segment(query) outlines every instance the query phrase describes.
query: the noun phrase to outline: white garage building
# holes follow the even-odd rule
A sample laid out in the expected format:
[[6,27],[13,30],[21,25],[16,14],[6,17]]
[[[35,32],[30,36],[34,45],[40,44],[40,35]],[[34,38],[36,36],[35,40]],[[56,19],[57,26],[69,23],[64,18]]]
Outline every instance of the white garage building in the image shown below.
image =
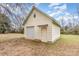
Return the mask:
[[40,40],[44,42],[49,42],[47,41],[53,42],[60,38],[60,25],[51,17],[41,11],[35,7],[33,6],[32,10],[31,11],[28,15],[26,19],[23,24],[24,26],[24,36],[29,39],[33,39],[32,40],[36,39]]

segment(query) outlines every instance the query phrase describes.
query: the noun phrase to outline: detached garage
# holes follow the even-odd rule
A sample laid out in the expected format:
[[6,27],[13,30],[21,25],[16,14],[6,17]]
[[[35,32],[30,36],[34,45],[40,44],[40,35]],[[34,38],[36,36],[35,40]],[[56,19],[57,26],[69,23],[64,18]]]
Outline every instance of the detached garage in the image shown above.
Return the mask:
[[33,39],[32,40],[36,39],[40,40],[44,42],[49,42],[47,41],[53,42],[60,38],[60,25],[51,17],[39,10],[35,7],[33,6],[32,10],[31,11],[28,15],[26,19],[23,24],[24,26],[24,36],[29,39]]

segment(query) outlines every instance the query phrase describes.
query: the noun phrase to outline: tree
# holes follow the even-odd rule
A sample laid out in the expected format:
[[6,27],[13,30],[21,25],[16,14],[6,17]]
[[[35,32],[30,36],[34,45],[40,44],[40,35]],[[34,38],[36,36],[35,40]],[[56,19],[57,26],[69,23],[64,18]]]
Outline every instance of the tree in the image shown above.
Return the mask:
[[[0,3],[0,11],[2,12],[10,18],[12,24],[10,24],[16,28],[14,28],[17,32],[19,29],[19,32],[21,27],[22,29],[22,25],[28,13],[30,5],[31,6],[35,4],[31,3],[25,3],[27,4],[23,3],[10,3],[12,4],[7,3],[3,4],[5,3]],[[2,9],[2,10],[1,11],[1,9]]]
[[4,33],[10,31],[10,20],[6,15],[2,14],[0,14],[0,33]]

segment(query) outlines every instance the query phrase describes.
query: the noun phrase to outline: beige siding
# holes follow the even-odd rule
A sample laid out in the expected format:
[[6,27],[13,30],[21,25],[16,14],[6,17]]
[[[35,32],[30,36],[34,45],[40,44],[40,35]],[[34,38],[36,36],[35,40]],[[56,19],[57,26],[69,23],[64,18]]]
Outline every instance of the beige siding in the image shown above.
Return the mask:
[[[41,31],[40,27],[37,26],[40,25],[48,24],[47,31],[47,40],[42,40],[46,42],[47,41],[53,41],[54,38],[51,36],[55,36],[53,34],[53,30],[52,30],[55,26],[53,28],[52,25],[52,20],[51,20],[47,17],[36,10],[34,10],[30,16],[27,22],[24,27],[24,31],[25,37],[27,37],[28,39],[26,32],[27,34],[26,29],[27,31],[26,27],[29,26],[34,26],[35,28],[34,27],[35,31],[35,39],[40,39],[41,41]],[[33,17],[33,14],[36,14],[36,18]],[[58,26],[56,26],[56,27],[57,27]],[[59,30],[58,29],[58,31],[59,31]]]
[[52,24],[52,40],[53,42],[60,38],[60,27],[56,26],[57,25]]
[[[30,16],[26,24],[24,25],[29,26],[35,26],[44,24],[48,24],[51,25],[52,23],[51,19],[50,21],[49,18],[45,16],[39,12],[38,13],[35,9],[32,14]],[[33,14],[36,14],[36,18],[33,17]]]

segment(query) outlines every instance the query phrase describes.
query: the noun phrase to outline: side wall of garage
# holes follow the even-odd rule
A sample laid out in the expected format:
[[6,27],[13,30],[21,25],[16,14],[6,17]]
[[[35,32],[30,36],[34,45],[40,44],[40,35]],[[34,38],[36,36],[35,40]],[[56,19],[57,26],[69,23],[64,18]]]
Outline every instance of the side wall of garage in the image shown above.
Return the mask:
[[57,25],[52,24],[52,42],[54,42],[60,38],[60,27],[56,26]]

